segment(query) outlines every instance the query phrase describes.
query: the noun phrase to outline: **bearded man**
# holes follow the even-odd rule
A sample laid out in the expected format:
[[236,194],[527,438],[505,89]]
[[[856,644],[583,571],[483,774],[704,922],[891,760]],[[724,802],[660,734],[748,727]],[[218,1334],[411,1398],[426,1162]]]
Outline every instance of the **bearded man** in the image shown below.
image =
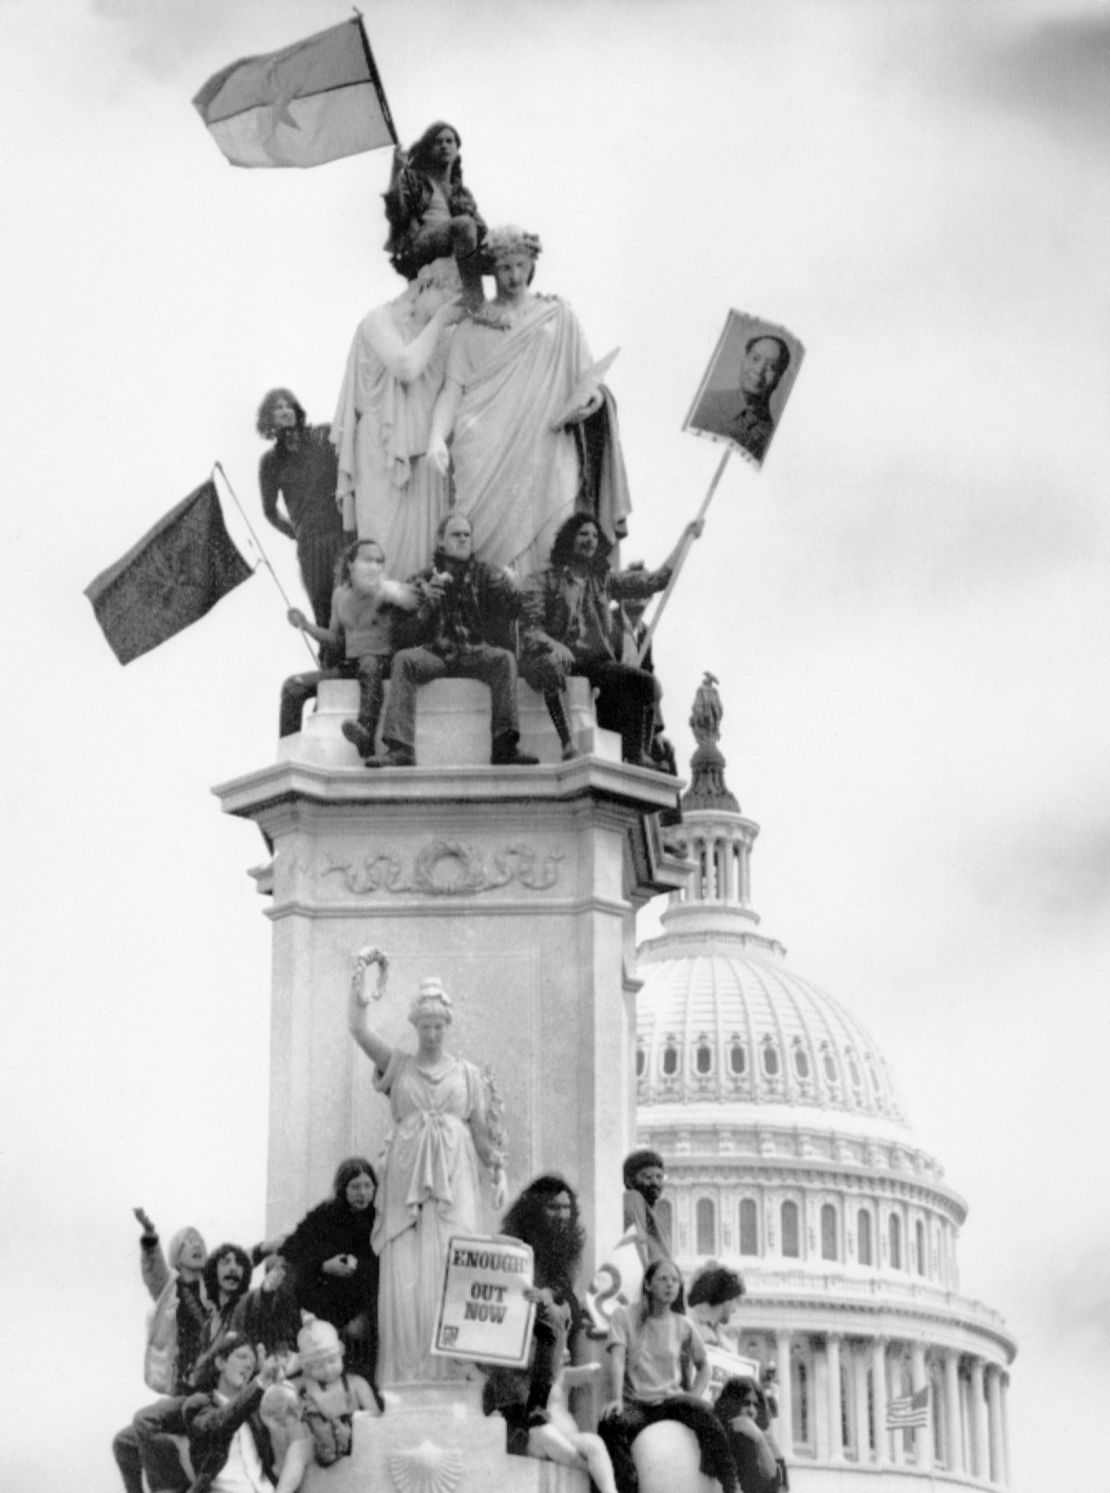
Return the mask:
[[664,1189],[666,1177],[663,1158],[658,1152],[645,1148],[629,1154],[623,1162],[623,1219],[625,1230],[633,1226],[637,1229],[645,1267],[656,1260],[672,1261],[670,1239],[655,1210]]
[[533,1250],[534,1268],[533,1285],[527,1296],[537,1304],[533,1358],[530,1371],[495,1369],[488,1372],[484,1396],[485,1413],[501,1412],[509,1427],[508,1445],[510,1453],[527,1454],[528,1429],[547,1421],[545,1409],[562,1357],[573,1341],[583,1315],[575,1287],[585,1242],[585,1232],[580,1223],[577,1195],[561,1175],[550,1173],[533,1179],[504,1215],[500,1233],[528,1244]]

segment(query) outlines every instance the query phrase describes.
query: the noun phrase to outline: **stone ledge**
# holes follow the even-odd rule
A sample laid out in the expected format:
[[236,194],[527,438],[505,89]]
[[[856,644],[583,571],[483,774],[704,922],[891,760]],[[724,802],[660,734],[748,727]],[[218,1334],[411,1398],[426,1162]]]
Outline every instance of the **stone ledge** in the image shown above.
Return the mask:
[[[469,679],[442,679],[419,687],[416,693],[415,757],[420,767],[488,766],[491,750],[489,689],[485,684]],[[342,721],[358,716],[359,688],[355,680],[325,680],[320,683],[315,709],[306,712],[301,732],[278,739],[278,760],[366,772],[356,748],[342,735]],[[567,711],[574,741],[580,752],[617,762],[621,761],[620,736],[598,727],[589,680],[574,676],[567,681]],[[517,697],[522,749],[547,765],[561,762],[561,745],[542,697],[524,683],[518,680]],[[376,747],[381,749],[380,731]]]
[[590,1483],[585,1472],[551,1463],[506,1454],[506,1425],[499,1416],[483,1417],[479,1407],[480,1387],[466,1384],[402,1385],[386,1392],[387,1410],[382,1417],[361,1414],[354,1417],[352,1454],[329,1468],[310,1467],[303,1484],[304,1493],[367,1493],[371,1488],[386,1493],[548,1493],[588,1493]]

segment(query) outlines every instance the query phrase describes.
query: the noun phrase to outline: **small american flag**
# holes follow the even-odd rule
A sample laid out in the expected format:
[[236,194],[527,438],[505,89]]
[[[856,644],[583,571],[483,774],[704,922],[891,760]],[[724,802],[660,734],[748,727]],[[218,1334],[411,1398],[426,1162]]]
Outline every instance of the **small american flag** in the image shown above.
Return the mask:
[[929,1409],[930,1387],[927,1385],[915,1393],[894,1399],[888,1405],[886,1420],[886,1429],[901,1429],[927,1426],[929,1421]]

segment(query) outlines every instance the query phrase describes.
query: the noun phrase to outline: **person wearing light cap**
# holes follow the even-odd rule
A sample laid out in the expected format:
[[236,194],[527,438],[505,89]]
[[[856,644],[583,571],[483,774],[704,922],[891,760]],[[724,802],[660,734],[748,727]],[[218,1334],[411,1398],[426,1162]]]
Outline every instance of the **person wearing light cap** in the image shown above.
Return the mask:
[[132,1210],[143,1229],[140,1238],[140,1268],[143,1282],[154,1303],[148,1323],[143,1378],[150,1389],[164,1397],[137,1411],[130,1424],[115,1435],[111,1447],[127,1493],[144,1493],[143,1472],[152,1488],[169,1493],[183,1493],[191,1481],[181,1461],[179,1439],[185,1435],[181,1411],[196,1362],[210,1342],[214,1313],[203,1279],[208,1250],[198,1229],[187,1225],[172,1236],[164,1253],[157,1230],[143,1207]]

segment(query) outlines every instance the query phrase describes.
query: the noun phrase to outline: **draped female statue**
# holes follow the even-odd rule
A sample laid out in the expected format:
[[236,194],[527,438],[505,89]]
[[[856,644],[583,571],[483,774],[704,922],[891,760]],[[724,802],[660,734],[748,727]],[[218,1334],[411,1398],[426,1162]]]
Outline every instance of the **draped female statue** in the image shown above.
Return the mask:
[[379,1289],[380,1383],[393,1383],[453,1378],[454,1364],[430,1354],[450,1235],[478,1232],[481,1212],[480,1170],[484,1165],[491,1173],[491,1205],[499,1213],[507,1198],[503,1156],[491,1114],[491,1085],[474,1064],[446,1053],[443,1040],[452,1018],[452,1001],[437,978],[424,979],[408,1016],[418,1035],[415,1054],[391,1047],[371,1027],[364,975],[368,964],[382,960],[378,951],[365,950],[356,957],[349,1004],[349,1030],[375,1067],[375,1087],[390,1099],[393,1123],[386,1146],[372,1243],[381,1260]]

